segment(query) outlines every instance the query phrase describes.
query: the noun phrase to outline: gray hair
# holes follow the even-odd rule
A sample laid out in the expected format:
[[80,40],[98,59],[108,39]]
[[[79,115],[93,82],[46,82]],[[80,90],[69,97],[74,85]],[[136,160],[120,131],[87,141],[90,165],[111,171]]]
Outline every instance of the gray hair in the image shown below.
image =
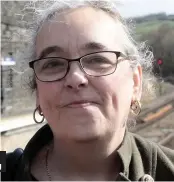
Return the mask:
[[[153,53],[149,49],[145,42],[139,44],[133,39],[132,32],[132,28],[131,24],[126,22],[120,15],[117,9],[119,4],[117,1],[107,0],[79,0],[72,1],[68,0],[52,0],[50,1],[46,0],[44,1],[34,1],[29,3],[25,8],[29,8],[33,13],[33,17],[34,23],[28,24],[28,32],[27,34],[29,39],[30,46],[30,50],[26,53],[28,53],[25,60],[25,62],[27,58],[27,62],[35,59],[36,54],[35,53],[35,45],[36,37],[44,22],[51,20],[55,15],[57,13],[61,13],[65,11],[82,7],[90,7],[104,11],[117,21],[119,21],[124,30],[128,40],[126,43],[126,54],[130,59],[130,63],[133,69],[134,67],[139,64],[143,67],[143,97],[147,99],[154,93],[155,78],[153,75],[152,67],[153,63]],[[34,74],[30,78],[29,82],[28,82],[32,91],[36,90],[36,84]]]

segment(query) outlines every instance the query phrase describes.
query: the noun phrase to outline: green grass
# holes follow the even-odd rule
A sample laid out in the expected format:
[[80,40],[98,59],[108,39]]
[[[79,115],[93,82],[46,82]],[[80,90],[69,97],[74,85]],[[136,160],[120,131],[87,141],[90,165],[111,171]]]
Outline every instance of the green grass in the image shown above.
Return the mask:
[[150,31],[158,29],[162,24],[167,24],[172,27],[174,28],[174,21],[164,20],[166,21],[154,21],[144,22],[136,25],[136,33],[139,34],[148,33]]

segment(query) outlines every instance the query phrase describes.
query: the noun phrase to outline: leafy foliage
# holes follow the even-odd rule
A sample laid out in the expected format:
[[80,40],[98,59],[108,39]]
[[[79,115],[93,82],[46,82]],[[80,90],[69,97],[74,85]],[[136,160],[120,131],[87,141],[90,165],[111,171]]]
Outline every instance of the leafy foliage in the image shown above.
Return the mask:
[[[166,14],[162,13],[160,14],[154,15],[150,15],[143,17],[133,19],[138,22],[137,27],[137,35],[139,35],[137,38],[141,41],[147,41],[148,44],[151,48],[154,54],[155,61],[154,64],[154,72],[158,74],[163,77],[174,75],[174,15],[171,15],[167,16]],[[159,66],[156,62],[160,59],[161,59],[163,63],[163,64]]]

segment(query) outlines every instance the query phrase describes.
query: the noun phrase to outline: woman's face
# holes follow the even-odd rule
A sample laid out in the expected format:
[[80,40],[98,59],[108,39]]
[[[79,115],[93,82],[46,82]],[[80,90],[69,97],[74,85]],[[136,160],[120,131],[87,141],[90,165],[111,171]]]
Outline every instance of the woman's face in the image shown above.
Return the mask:
[[[116,71],[112,74],[107,76],[95,77],[86,75],[81,69],[78,62],[71,62],[69,71],[65,78],[59,81],[51,82],[42,82],[37,79],[37,105],[40,105],[41,109],[53,132],[55,137],[65,139],[71,139],[79,141],[86,141],[95,139],[118,133],[118,139],[121,132],[124,132],[125,128],[125,124],[129,112],[131,101],[137,96],[138,96],[141,85],[141,74],[140,67],[133,72],[127,59],[118,63]],[[60,14],[50,21],[45,23],[40,31],[39,31],[36,42],[36,53],[38,58],[47,47],[57,46],[57,50],[47,53],[45,51],[45,56],[57,56],[65,58],[74,59],[93,52],[100,51],[119,51],[123,53],[125,52],[125,44],[127,40],[126,36],[119,22],[115,22],[109,15],[101,11],[97,11],[91,8],[82,8],[64,14]]]

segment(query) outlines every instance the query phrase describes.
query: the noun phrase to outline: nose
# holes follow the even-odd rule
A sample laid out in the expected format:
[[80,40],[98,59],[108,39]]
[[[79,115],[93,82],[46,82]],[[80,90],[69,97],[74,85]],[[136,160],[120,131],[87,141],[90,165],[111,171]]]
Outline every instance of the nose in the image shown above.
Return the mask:
[[73,89],[76,90],[76,91],[86,87],[88,84],[88,80],[85,73],[83,71],[80,66],[78,62],[71,62],[70,64],[70,68],[68,73],[65,78],[65,87],[66,87],[73,90]]

